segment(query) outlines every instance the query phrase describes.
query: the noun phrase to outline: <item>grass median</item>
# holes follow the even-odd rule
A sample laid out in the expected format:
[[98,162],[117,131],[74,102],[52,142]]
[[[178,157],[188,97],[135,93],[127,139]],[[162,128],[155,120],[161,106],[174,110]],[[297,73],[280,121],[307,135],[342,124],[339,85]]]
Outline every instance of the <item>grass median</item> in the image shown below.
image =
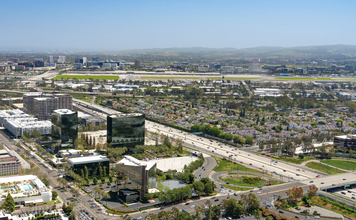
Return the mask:
[[324,160],[321,162],[329,165],[333,165],[332,166],[347,170],[355,170],[356,168],[356,161],[352,161],[338,160]]
[[320,171],[331,175],[334,174],[344,173],[346,172],[329,166],[321,163],[315,162],[310,162],[306,164],[306,166],[312,169]]
[[249,172],[258,173],[263,173],[262,171],[254,169],[247,167],[244,166],[238,163],[235,163],[231,161],[228,161],[228,160],[215,157],[217,164],[217,165],[214,169],[214,171],[218,172],[227,171],[236,171],[236,170]]

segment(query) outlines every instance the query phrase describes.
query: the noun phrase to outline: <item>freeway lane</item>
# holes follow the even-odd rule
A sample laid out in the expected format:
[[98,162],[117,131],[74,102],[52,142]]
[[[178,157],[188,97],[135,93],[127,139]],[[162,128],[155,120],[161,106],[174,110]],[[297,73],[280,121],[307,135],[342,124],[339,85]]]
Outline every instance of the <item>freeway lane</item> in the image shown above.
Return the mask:
[[152,122],[146,120],[146,127],[149,131],[162,133],[169,136],[169,137],[176,138],[178,137],[184,140],[184,144],[193,145],[197,151],[203,151],[207,150],[212,151],[208,154],[215,156],[225,158],[230,158],[234,161],[239,162],[245,165],[253,166],[255,168],[265,170],[269,172],[275,172],[280,175],[296,180],[303,180],[315,177],[319,174],[303,168],[299,168],[297,165],[293,165],[280,162],[274,163],[271,162],[270,158],[268,158],[238,149],[234,147],[223,144],[216,141],[211,142],[209,139],[201,137],[194,135],[189,135],[188,133],[184,132]]
[[[153,122],[146,120],[146,128],[151,132],[158,132],[174,138],[178,137],[182,139],[185,145],[192,145],[198,151],[210,150],[209,155],[215,156],[223,158],[227,158],[231,155],[231,159],[237,162],[241,162],[245,165],[251,166],[257,169],[261,169],[270,172],[274,172],[278,174],[294,180],[305,180],[310,178],[314,178],[319,174],[303,167],[293,164],[289,164],[278,161],[277,163],[272,163],[270,158],[243,151],[234,147],[219,143],[216,141],[211,142],[209,139],[194,135],[190,135],[186,132],[175,129]],[[82,110],[89,108],[89,113],[94,114],[95,109],[98,109],[97,115],[103,116],[111,114],[120,113],[119,111],[107,108],[94,104],[90,104],[78,99],[73,99],[73,102],[82,104]]]

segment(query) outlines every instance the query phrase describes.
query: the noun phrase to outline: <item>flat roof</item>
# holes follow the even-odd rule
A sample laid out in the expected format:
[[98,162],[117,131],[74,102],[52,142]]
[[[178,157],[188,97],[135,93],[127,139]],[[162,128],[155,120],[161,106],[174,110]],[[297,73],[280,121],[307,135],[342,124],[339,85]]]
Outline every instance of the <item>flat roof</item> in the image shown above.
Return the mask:
[[31,180],[38,179],[38,177],[34,175],[25,175],[21,176],[15,176],[1,177],[0,180],[0,184],[5,183],[19,182],[27,180]]
[[22,95],[24,96],[35,96],[42,95],[42,92],[30,92],[32,93],[26,93]]
[[137,116],[141,116],[144,114],[138,113],[116,113],[118,114],[113,114],[108,116],[112,118],[121,117],[130,117]]
[[105,156],[99,155],[95,156],[84,156],[80,157],[72,158],[67,159],[67,162],[69,162],[74,165],[85,164],[89,163],[102,162],[106,162],[110,160]]
[[52,111],[54,112],[62,115],[69,114],[74,114],[75,112],[69,109],[58,109],[56,110]]
[[129,156],[125,155],[123,159],[118,162],[118,164],[132,166],[146,166],[146,170],[150,170],[156,163],[152,162],[149,162],[141,161],[131,156]]

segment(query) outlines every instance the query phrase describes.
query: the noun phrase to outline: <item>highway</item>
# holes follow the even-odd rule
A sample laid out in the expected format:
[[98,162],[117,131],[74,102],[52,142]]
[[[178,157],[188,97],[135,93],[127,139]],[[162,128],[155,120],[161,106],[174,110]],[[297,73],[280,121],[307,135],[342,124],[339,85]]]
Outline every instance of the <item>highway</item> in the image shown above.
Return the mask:
[[[273,162],[270,158],[244,151],[240,149],[205,138],[175,129],[153,122],[146,120],[146,127],[148,131],[161,133],[167,135],[172,138],[181,138],[184,142],[185,145],[194,149],[210,155],[222,158],[228,158],[241,164],[247,166],[257,169],[262,170],[289,178],[291,180],[304,180],[314,178],[319,175],[318,173],[298,165],[285,163],[280,161]],[[99,116],[104,118],[104,116],[121,112],[94,104],[90,104],[81,100],[73,99],[73,102],[77,105],[81,105],[81,110],[89,109],[88,113]]]

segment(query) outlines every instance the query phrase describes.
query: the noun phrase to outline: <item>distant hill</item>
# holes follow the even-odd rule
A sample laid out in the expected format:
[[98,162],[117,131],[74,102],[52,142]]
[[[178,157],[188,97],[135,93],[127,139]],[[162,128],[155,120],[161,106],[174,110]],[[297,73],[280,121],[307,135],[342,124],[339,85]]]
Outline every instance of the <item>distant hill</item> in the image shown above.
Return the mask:
[[216,48],[194,47],[157,48],[136,50],[130,50],[110,52],[101,52],[105,54],[114,54],[118,56],[135,56],[146,55],[155,56],[178,57],[190,54],[192,56],[200,56],[212,58],[245,57],[257,56],[260,57],[312,57],[316,58],[345,57],[356,57],[356,45],[339,45],[310,46],[286,47],[258,47],[238,49],[234,48]]

